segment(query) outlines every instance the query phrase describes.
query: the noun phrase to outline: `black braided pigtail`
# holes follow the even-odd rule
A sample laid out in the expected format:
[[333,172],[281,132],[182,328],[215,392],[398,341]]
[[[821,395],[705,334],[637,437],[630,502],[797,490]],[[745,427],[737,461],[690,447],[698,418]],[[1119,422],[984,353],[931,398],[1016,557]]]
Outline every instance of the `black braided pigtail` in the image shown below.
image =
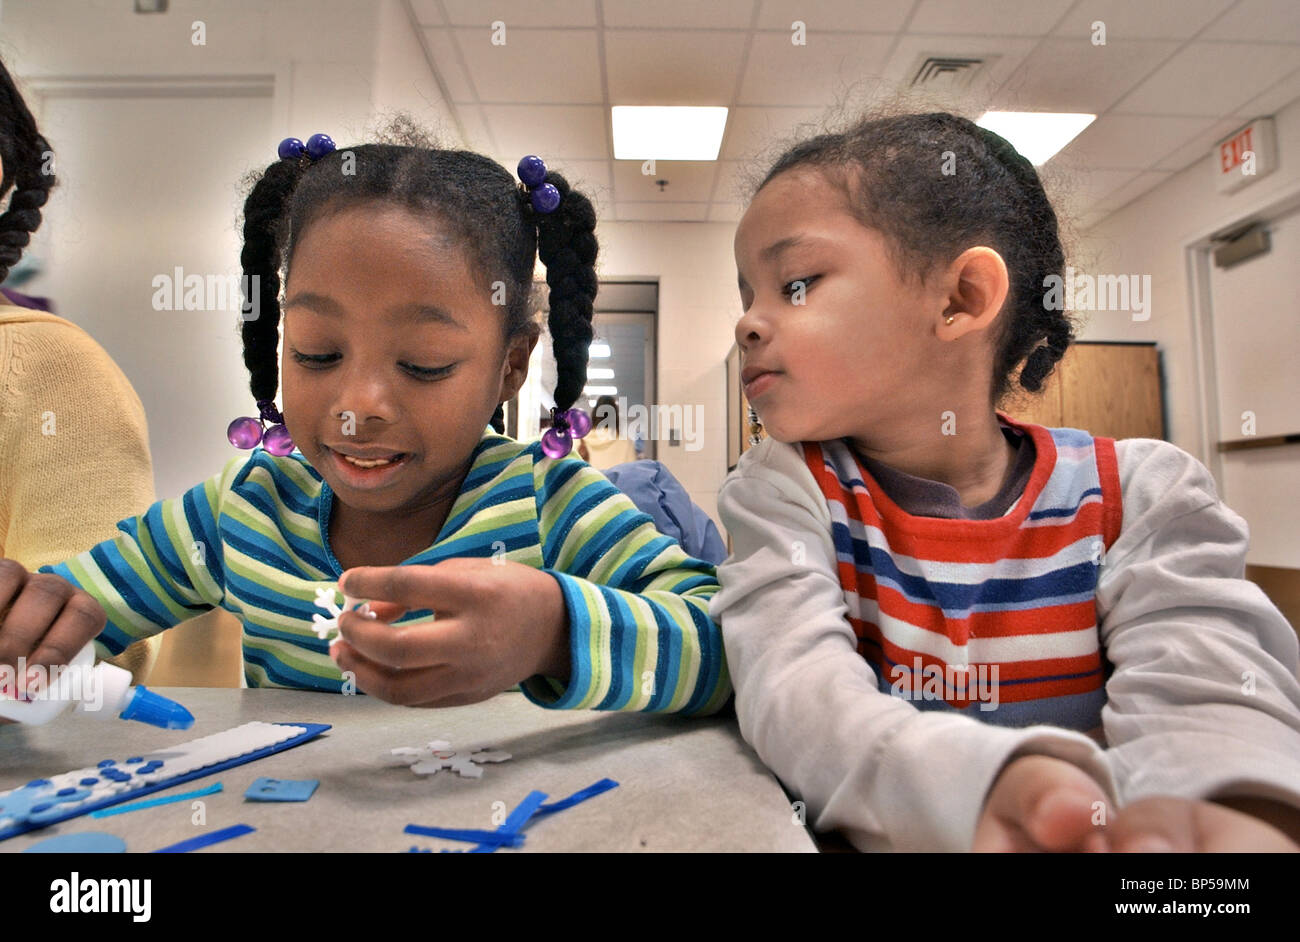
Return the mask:
[[250,374],[250,388],[255,400],[274,400],[278,387],[279,371],[278,356],[280,310],[281,230],[286,206],[302,173],[304,165],[299,160],[283,159],[270,165],[256,183],[244,204],[243,247],[241,253],[244,303],[241,329],[245,364]]
[[56,182],[52,167],[46,160],[52,156],[50,145],[39,132],[36,123],[5,66],[0,61],[0,161],[3,165],[3,179],[0,183],[0,200],[13,188],[8,208],[0,217],[0,283],[6,279],[11,268],[16,265],[42,219],[41,210]]
[[1004,375],[1023,359],[1018,382],[1029,392],[1038,392],[1074,338],[1074,327],[1067,312],[1046,306],[1045,276],[1060,276],[1066,262],[1060,241],[1058,220],[1035,169],[1005,138],[981,126],[977,131],[989,154],[1013,178],[1019,197],[1015,216],[1022,221],[1021,242],[1029,247],[1024,257],[1033,264],[1020,264],[1013,272],[1012,294],[1019,316],[1008,319],[994,376]]
[[539,214],[526,204],[525,211],[538,225],[538,255],[545,267],[549,294],[548,325],[558,372],[554,395],[557,410],[563,412],[574,405],[586,385],[589,348],[593,335],[592,321],[598,284],[595,268],[598,246],[595,235],[596,213],[589,199],[572,188],[562,175],[549,171],[545,179],[560,192],[560,206],[550,214]]

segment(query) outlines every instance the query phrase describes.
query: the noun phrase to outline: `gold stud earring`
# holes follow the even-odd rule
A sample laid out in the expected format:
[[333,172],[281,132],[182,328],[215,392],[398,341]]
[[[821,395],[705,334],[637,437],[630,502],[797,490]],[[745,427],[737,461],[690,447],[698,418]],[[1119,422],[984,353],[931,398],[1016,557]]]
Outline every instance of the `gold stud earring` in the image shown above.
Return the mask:
[[955,320],[955,316],[947,316],[945,322],[946,325],[951,326]]

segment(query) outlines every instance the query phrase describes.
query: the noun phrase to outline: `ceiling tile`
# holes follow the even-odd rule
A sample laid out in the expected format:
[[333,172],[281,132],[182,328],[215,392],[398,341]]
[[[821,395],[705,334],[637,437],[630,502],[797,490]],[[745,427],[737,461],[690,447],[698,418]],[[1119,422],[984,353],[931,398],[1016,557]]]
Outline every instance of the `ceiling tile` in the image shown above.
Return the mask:
[[424,29],[423,31],[434,66],[442,80],[453,102],[471,102],[475,100],[474,91],[468,80],[449,30],[445,29]]
[[546,0],[542,3],[521,1],[485,3],[481,0],[442,0],[451,24],[458,26],[487,26],[496,21],[505,23],[508,43],[512,26],[546,27],[593,27],[597,25],[594,0]]
[[507,33],[505,45],[492,45],[488,32],[458,27],[453,33],[469,69],[471,79],[481,101],[503,103],[523,102],[576,104],[599,103],[604,100],[600,77],[596,32],[591,30],[520,30]]
[[743,207],[737,203],[714,202],[710,207],[707,217],[708,222],[738,222],[743,215]]
[[584,159],[607,159],[611,157],[604,109],[599,106],[488,105],[483,107],[490,128],[499,148],[507,154],[517,154],[510,167],[526,154],[537,154],[545,160]]
[[1126,115],[1103,115],[1087,128],[1052,161],[1067,166],[1082,166],[1111,169],[1139,169],[1149,167],[1178,147],[1217,123],[1214,118],[1192,117],[1169,117]]
[[[634,202],[707,202],[710,198],[717,169],[717,161],[672,161],[660,160],[655,162],[655,174],[642,174],[643,161],[615,160],[613,164],[614,189],[619,204]],[[668,184],[661,193],[657,180],[667,180]]]
[[1094,204],[1094,208],[1108,214],[1118,210],[1158,186],[1174,174],[1172,172],[1148,171],[1142,173],[1117,189],[1103,199]]
[[606,68],[610,103],[616,105],[727,105],[732,100],[742,59],[747,33],[739,31],[606,30],[605,34]]
[[875,0],[869,4],[856,0],[762,0],[757,26],[760,29],[790,31],[792,22],[803,21],[808,31],[836,31],[855,30],[873,32],[895,32],[902,28],[908,13],[915,4],[915,0]]
[[1300,43],[1300,5],[1293,0],[1239,0],[1238,4],[1212,24],[1198,39],[1276,42]]
[[614,199],[610,178],[610,161],[602,160],[567,160],[557,159],[547,161],[548,167],[562,174],[572,187],[580,191],[591,200],[600,219],[613,218]]
[[712,194],[715,202],[734,203],[742,205],[748,200],[754,187],[761,181],[761,176],[768,167],[744,161],[719,161],[717,179]]
[[611,28],[630,27],[651,27],[661,29],[688,28],[749,28],[753,16],[756,0],[712,0],[704,4],[696,0],[657,0],[653,4],[641,0],[603,0],[604,25]]
[[1179,42],[1158,40],[1108,41],[1104,46],[1095,46],[1086,39],[1044,39],[996,93],[997,109],[1074,112],[1100,114],[1130,91],[1178,48]]
[[967,0],[922,0],[907,28],[911,33],[938,33],[1017,36],[1038,36],[1046,34],[1057,22],[1075,0],[982,0],[978,3],[972,3]]
[[1215,117],[1229,113],[1250,99],[1258,96],[1293,70],[1296,64],[1296,49],[1290,46],[1235,43],[1195,42],[1186,46],[1115,106],[1115,112],[1179,115],[1204,115]]
[[822,119],[824,109],[804,107],[737,107],[730,112],[720,158],[728,160],[744,159],[775,149],[787,139],[797,135],[801,137],[806,133],[819,133],[821,129],[818,123]]
[[1247,119],[1230,116],[1213,123],[1210,127],[1196,135],[1161,158],[1153,165],[1152,169],[1159,170],[1179,171],[1194,163],[1207,157],[1216,143],[1247,123]]
[[1273,115],[1300,97],[1300,67],[1296,70],[1261,94],[1235,109],[1235,114],[1247,119],[1267,115]]
[[415,16],[416,22],[422,26],[438,26],[445,25],[445,20],[440,9],[437,0],[410,0],[412,10]]
[[865,81],[868,87],[874,87],[884,60],[893,41],[891,36],[870,34],[837,35],[833,34],[810,34],[806,46],[794,46],[783,33],[758,33],[754,37],[738,99],[739,104],[762,105],[829,105],[841,95],[846,87]]
[[616,203],[617,220],[622,221],[668,221],[701,222],[706,220],[709,203],[648,202]]
[[1052,168],[1052,172],[1044,175],[1045,189],[1053,204],[1062,210],[1068,219],[1076,219],[1092,208],[1103,199],[1136,178],[1143,171],[1133,170],[1090,169],[1069,170]]
[[904,35],[900,39],[883,70],[886,88],[898,88],[900,94],[909,95],[922,94],[927,99],[935,93],[914,89],[910,86],[922,56],[980,57],[986,60],[984,67],[971,83],[968,89],[937,96],[951,101],[953,110],[959,110],[964,103],[985,111],[995,90],[1000,87],[1030,54],[1039,40],[1034,39],[947,35]]
[[1070,10],[1053,32],[1053,36],[1064,37],[1069,36],[1089,38],[1092,33],[1092,23],[1099,21],[1105,24],[1106,40],[1163,39],[1185,40],[1192,37],[1208,23],[1233,4],[1234,0],[1144,0],[1140,4],[1129,0],[1089,0]]

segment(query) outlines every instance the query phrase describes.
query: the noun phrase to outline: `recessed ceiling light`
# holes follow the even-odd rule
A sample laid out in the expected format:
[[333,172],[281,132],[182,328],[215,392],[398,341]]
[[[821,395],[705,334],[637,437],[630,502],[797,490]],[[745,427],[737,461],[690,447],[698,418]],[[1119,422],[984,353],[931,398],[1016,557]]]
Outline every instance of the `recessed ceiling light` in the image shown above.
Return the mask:
[[1071,113],[1006,112],[990,111],[981,116],[975,123],[1002,136],[1035,166],[1043,165],[1068,144],[1096,119],[1096,114]]
[[610,351],[610,347],[608,343],[599,341],[595,341],[589,345],[589,358],[607,358],[611,355]]
[[725,107],[649,106],[615,106],[611,108],[615,159],[626,160],[717,160],[728,111]]

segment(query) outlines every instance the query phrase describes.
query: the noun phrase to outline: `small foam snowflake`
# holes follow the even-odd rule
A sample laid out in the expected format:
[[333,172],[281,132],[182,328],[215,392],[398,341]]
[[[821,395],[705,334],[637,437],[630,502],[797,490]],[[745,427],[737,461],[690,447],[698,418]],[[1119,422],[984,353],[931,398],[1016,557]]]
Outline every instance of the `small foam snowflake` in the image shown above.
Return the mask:
[[417,775],[432,775],[444,769],[454,771],[463,777],[481,778],[484,773],[480,763],[501,762],[511,759],[511,754],[486,746],[476,746],[460,750],[453,749],[448,741],[435,740],[422,747],[401,747],[392,749],[386,758],[397,764],[406,765]]
[[[333,587],[321,586],[316,588],[316,606],[327,610],[332,617],[327,618],[319,614],[313,614],[313,630],[321,640],[336,641],[339,630],[338,621],[344,611],[351,609],[359,601],[344,594],[344,602],[342,608],[336,604],[336,591]],[[368,603],[363,603],[356,609],[357,613],[370,618],[378,617],[370,609]]]

